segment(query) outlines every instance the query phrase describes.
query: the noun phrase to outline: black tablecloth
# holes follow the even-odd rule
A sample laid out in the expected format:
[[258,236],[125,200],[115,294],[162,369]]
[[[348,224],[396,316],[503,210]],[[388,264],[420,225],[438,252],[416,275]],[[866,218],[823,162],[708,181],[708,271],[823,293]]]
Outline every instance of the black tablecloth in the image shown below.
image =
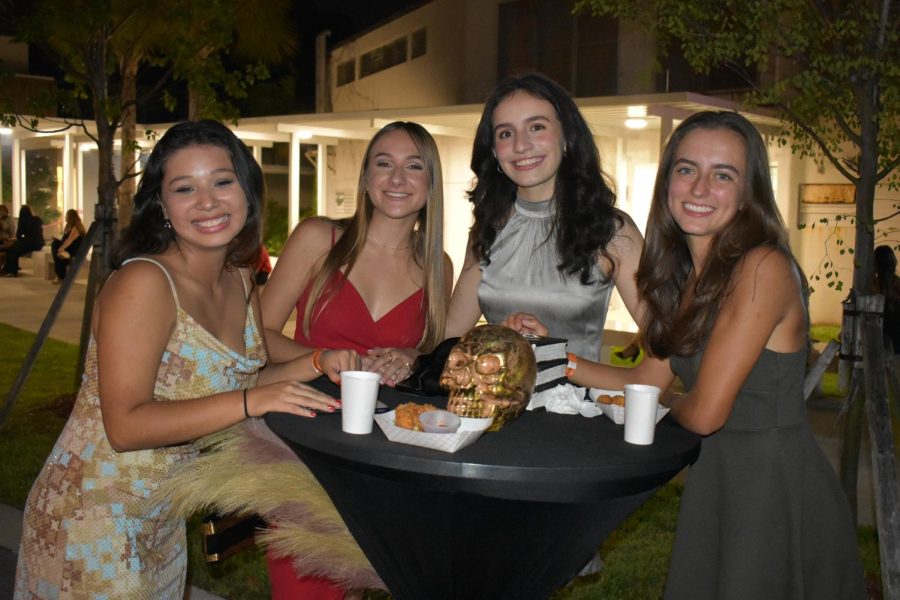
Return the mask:
[[[371,435],[347,435],[340,430],[340,415],[323,414],[311,420],[284,414],[267,414],[267,425],[297,452],[326,489],[359,544],[396,598],[545,598],[576,574],[612,529],[698,454],[700,439],[666,418],[658,426],[654,445],[636,446],[623,442],[623,429],[602,416],[591,419],[536,411],[526,413],[496,433],[486,433],[473,444],[452,454],[388,441],[376,424]],[[446,400],[410,397],[383,386],[379,398],[390,406],[410,400],[442,405]],[[338,397],[338,387],[322,379],[315,386]]]

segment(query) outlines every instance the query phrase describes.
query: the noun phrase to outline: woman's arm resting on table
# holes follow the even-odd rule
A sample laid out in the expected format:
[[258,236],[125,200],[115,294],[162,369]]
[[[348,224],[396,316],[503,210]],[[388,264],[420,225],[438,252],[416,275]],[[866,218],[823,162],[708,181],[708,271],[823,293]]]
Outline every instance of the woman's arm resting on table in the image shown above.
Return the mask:
[[625,384],[642,384],[653,385],[660,388],[664,392],[671,384],[674,379],[668,360],[655,358],[647,356],[638,366],[631,368],[613,366],[595,362],[578,357],[574,373],[568,378],[572,384],[582,387],[590,387],[611,390],[623,390]]
[[[243,390],[228,392],[182,401],[161,401],[154,398],[155,382],[167,343],[176,323],[176,309],[167,278],[155,265],[137,262],[127,265],[108,280],[98,300],[94,315],[101,412],[106,433],[112,447],[118,451],[152,448],[185,442],[225,428],[245,418]],[[327,410],[337,404],[333,399],[298,383],[284,382],[248,391],[247,409],[250,415],[258,416],[274,410],[309,416],[313,410]]]
[[[331,246],[332,224],[324,219],[313,218],[302,221],[289,237],[261,295],[262,321],[270,357],[276,362],[287,362],[310,353],[313,349],[301,346],[282,333],[285,325],[314,272]],[[303,314],[296,316],[298,327],[302,327]]]
[[[360,368],[360,359],[356,351],[351,349],[337,350],[315,349],[307,352],[297,357],[281,362],[270,360],[265,367],[260,371],[258,383],[262,385],[285,381],[310,381],[324,374],[335,383],[339,383],[340,379],[339,373],[346,370],[356,370]],[[260,308],[258,295],[254,292],[253,301],[253,307],[259,318]],[[291,341],[289,342],[299,348],[303,348]],[[271,360],[271,354],[267,349],[267,353]],[[264,340],[268,343],[268,337]]]
[[765,348],[779,352],[793,352],[802,348],[806,338],[806,319],[799,278],[791,260],[780,251],[765,247],[753,249],[739,264],[733,274],[734,288],[725,301],[713,326],[694,387],[689,393],[673,397],[670,404],[673,416],[686,428],[702,435],[708,435],[720,429],[728,419],[738,392]]

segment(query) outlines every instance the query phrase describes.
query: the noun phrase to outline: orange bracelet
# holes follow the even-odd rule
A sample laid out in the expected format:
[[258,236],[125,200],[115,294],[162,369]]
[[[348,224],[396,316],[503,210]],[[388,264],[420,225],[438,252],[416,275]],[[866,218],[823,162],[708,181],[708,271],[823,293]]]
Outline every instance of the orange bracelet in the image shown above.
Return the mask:
[[566,378],[571,378],[574,374],[577,367],[577,356],[572,353],[566,353],[567,361],[568,361],[564,372]]
[[317,374],[321,375],[325,373],[321,366],[319,362],[319,358],[324,350],[322,349],[316,349],[312,354],[312,367]]

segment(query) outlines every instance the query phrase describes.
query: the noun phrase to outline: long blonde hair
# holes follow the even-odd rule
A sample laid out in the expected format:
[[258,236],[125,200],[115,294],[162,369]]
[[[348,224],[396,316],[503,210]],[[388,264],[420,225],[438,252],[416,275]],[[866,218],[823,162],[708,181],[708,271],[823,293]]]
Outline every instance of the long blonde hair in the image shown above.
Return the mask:
[[[345,277],[349,275],[366,241],[368,226],[374,210],[366,185],[371,151],[376,142],[387,133],[399,130],[410,136],[425,165],[429,180],[425,206],[419,212],[409,241],[413,249],[413,258],[424,274],[424,301],[426,305],[426,323],[423,335],[417,348],[426,353],[443,340],[446,321],[448,291],[446,284],[443,243],[443,185],[440,159],[435,141],[425,129],[417,123],[397,121],[384,126],[370,141],[364,155],[359,175],[356,213],[347,223],[344,233],[330,250],[314,277],[302,320],[303,332],[308,338],[311,324],[337,290],[328,285],[335,272],[346,266]],[[316,306],[324,297],[325,301],[317,311]]]

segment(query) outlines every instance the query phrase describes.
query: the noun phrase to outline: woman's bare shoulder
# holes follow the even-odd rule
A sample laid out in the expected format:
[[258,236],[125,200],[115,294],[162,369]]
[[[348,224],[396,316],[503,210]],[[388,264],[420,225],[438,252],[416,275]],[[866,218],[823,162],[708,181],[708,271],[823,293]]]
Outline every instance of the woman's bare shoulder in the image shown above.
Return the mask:
[[127,307],[142,318],[146,318],[149,310],[155,314],[159,311],[174,311],[175,305],[173,290],[168,278],[159,264],[165,265],[163,261],[154,259],[158,264],[143,260],[134,260],[127,263],[112,273],[105,283],[98,297],[97,305],[106,312],[117,306]]
[[283,254],[289,254],[294,250],[301,251],[305,254],[313,250],[329,249],[343,232],[338,222],[324,217],[309,217],[300,222],[291,234]]
[[770,245],[756,247],[750,250],[743,256],[738,264],[737,277],[764,278],[776,278],[788,276],[795,277],[798,273],[794,259],[786,250]]

